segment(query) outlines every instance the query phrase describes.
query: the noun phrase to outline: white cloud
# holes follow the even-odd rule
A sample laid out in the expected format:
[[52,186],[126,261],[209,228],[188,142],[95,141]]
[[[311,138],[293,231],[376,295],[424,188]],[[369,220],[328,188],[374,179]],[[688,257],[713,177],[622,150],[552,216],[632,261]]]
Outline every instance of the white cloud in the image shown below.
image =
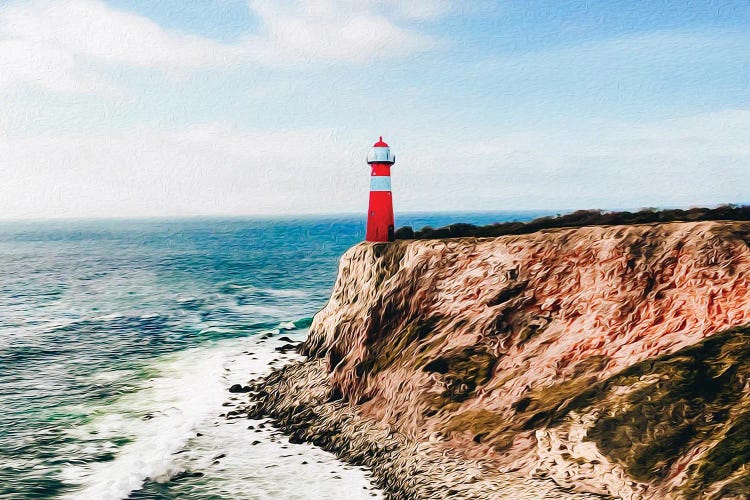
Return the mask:
[[[374,2],[355,2],[348,0],[302,0],[288,1],[250,0],[251,9],[259,16],[263,26],[263,34],[246,38],[246,44],[253,57],[266,64],[289,64],[320,61],[327,62],[338,61],[363,62],[379,59],[396,59],[437,46],[440,42],[435,38],[399,26],[379,11],[381,4]],[[420,12],[406,7],[406,3],[393,1],[397,14],[415,17]],[[428,4],[434,3],[425,1],[421,15],[438,14],[434,7],[430,12]]]
[[453,2],[446,0],[303,0],[297,3],[308,10],[324,7],[328,12],[353,12],[365,10],[379,12],[385,15],[406,19],[419,20],[433,19],[449,13],[453,8]]
[[25,3],[13,3],[0,10],[0,32],[4,38],[38,44],[43,47],[51,47],[78,56],[104,62],[119,63],[139,67],[154,67],[170,69],[189,69],[220,66],[236,62],[242,54],[237,48],[196,36],[168,31],[145,17],[114,9],[97,0],[41,0]]
[[3,218],[151,216],[207,214],[272,214],[327,211],[340,211],[357,204],[361,194],[350,187],[358,183],[367,190],[367,168],[331,130],[305,130],[285,132],[266,132],[255,130],[238,130],[230,127],[209,124],[173,131],[145,129],[110,135],[48,136],[17,138],[0,138],[0,213]]
[[415,150],[401,151],[393,181],[396,199],[405,199],[403,209],[414,210],[460,209],[465,210],[600,208],[699,205],[749,201],[750,146],[746,139],[750,133],[750,110],[729,110],[690,117],[647,123],[602,123],[586,129],[573,129],[554,132],[513,133],[481,141],[463,141],[415,145]]
[[[368,169],[363,159],[369,145],[359,132],[312,129],[278,132],[240,129],[216,123],[169,131],[146,129],[117,134],[54,137],[0,138],[0,212],[3,218],[36,217],[75,217],[322,213],[363,212],[367,205]],[[605,124],[589,131],[574,130],[551,133],[518,133],[475,142],[433,131],[393,131],[389,137],[399,160],[392,171],[396,211],[600,208],[712,204],[747,201],[750,149],[745,138],[750,134],[750,111],[737,110],[644,124]]]
[[55,47],[21,40],[0,40],[0,90],[11,87],[19,83],[25,83],[39,86],[48,90],[63,93],[98,93],[109,94],[114,92],[114,86],[101,79],[98,75],[91,71],[81,67],[73,54]]
[[109,95],[121,92],[101,74],[102,66],[151,68],[178,74],[202,69],[223,68],[244,64],[290,65],[308,62],[364,62],[382,58],[394,59],[434,47],[439,42],[434,38],[397,25],[394,19],[409,21],[428,19],[446,13],[449,6],[445,0],[419,0],[412,2],[389,0],[385,2],[344,0],[252,1],[248,5],[261,19],[262,33],[248,33],[233,43],[223,43],[199,36],[167,30],[145,17],[113,8],[98,0],[35,0],[27,2],[12,2],[0,7],[0,89],[24,83],[59,93],[95,93]]
[[452,10],[452,6],[451,2],[444,0],[391,0],[383,3],[393,4],[397,8],[399,13],[404,17],[414,19],[432,19],[446,14]]
[[93,70],[92,64],[110,64],[154,68],[171,71],[184,71],[228,65],[239,61],[244,53],[242,49],[199,37],[165,30],[146,18],[111,8],[96,0],[39,0],[28,2],[13,2],[0,7],[0,88],[21,84],[29,84],[53,91],[65,93],[90,93],[111,94],[116,91],[116,86],[108,82]]

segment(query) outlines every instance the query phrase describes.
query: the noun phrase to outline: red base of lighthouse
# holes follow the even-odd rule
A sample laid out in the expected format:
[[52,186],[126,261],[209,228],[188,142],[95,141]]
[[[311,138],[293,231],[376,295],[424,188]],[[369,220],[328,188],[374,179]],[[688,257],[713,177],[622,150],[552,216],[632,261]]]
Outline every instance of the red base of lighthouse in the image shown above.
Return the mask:
[[390,191],[372,191],[370,194],[366,236],[366,241],[373,242],[388,242],[394,240],[394,217],[392,203],[392,195]]

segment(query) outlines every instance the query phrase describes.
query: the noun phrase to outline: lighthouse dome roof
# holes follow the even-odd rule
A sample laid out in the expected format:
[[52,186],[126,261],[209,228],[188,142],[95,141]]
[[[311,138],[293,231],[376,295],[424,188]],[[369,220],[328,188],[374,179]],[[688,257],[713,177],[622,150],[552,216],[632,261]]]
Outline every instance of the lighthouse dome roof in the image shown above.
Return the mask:
[[386,163],[391,164],[395,163],[395,155],[391,151],[387,143],[384,142],[381,135],[378,142],[375,143],[371,149],[367,157],[367,163],[371,164],[374,163]]

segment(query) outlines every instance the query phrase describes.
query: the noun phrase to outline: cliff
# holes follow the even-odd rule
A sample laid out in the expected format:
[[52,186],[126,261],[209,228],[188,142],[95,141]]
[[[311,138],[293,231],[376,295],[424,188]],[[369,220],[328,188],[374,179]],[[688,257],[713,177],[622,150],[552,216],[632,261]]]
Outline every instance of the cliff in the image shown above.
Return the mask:
[[[337,281],[328,305],[316,315],[302,353],[321,360],[331,390],[327,400],[416,442],[459,452],[461,457],[521,476],[553,479],[558,485],[625,498],[652,497],[726,497],[750,495],[750,381],[750,292],[750,223],[721,221],[543,230],[532,234],[481,239],[411,240],[354,246],[342,257]],[[278,397],[260,388],[260,400]]]

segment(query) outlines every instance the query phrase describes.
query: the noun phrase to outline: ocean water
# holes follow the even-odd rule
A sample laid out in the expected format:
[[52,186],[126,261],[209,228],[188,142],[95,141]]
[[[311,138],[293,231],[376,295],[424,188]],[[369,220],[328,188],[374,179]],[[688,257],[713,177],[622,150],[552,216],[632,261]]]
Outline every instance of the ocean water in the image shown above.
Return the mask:
[[[228,420],[222,416],[238,397],[227,390],[232,383],[244,383],[281,362],[272,347],[261,339],[269,331],[304,339],[311,316],[325,304],[335,279],[338,257],[364,236],[364,222],[358,217],[292,219],[221,219],[0,222],[0,498],[133,498],[144,499],[191,498],[369,498],[380,494],[369,487],[366,471],[339,463],[333,456],[309,445],[292,445],[264,424],[246,420]],[[481,224],[504,220],[529,220],[540,213],[497,213],[489,214],[426,214],[398,216],[397,225],[438,226],[457,221]]]

